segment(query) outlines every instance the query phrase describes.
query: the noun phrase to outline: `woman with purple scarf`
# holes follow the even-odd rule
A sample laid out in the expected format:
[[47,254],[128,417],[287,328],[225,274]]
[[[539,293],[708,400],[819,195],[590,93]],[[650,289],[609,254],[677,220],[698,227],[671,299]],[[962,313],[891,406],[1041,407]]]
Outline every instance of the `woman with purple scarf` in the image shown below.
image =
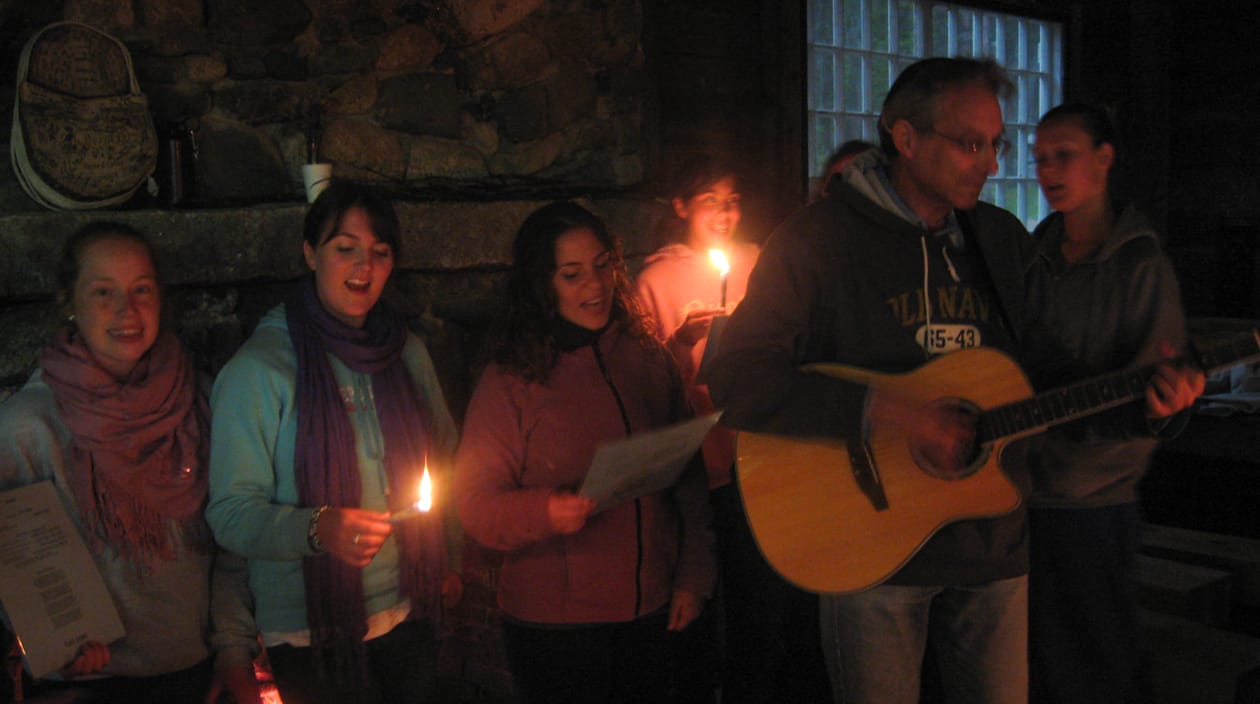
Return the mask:
[[212,431],[209,522],[221,544],[247,557],[256,618],[283,702],[423,702],[436,697],[436,624],[444,603],[457,601],[463,588],[457,570],[462,536],[439,498],[431,512],[391,524],[389,516],[415,503],[424,467],[436,474],[449,466],[458,437],[425,346],[380,298],[399,252],[399,225],[391,203],[373,191],[349,183],[333,183],[312,205],[304,223],[303,255],[312,274],[304,278],[294,299],[266,314],[250,338],[217,376],[211,399],[214,416]]
[[252,662],[257,643],[239,558],[216,553],[202,513],[206,501],[208,412],[192,361],[174,335],[161,326],[162,292],[150,244],[138,231],[120,223],[92,222],[67,239],[58,268],[58,298],[64,320],[27,384],[0,407],[0,491],[50,480],[80,530],[118,610],[126,635],[110,643],[87,642],[56,676],[33,684],[30,696],[52,689],[74,689],[74,701],[185,704],[213,701],[225,687],[241,703],[259,701]]

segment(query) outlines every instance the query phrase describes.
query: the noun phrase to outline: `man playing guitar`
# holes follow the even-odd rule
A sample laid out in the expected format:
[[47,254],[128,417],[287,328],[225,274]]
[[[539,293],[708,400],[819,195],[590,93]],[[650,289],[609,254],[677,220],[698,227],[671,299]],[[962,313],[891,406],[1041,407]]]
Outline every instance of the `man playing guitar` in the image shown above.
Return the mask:
[[[1011,213],[978,201],[983,186],[1007,148],[999,100],[1011,87],[1003,70],[990,60],[925,59],[905,69],[889,91],[880,119],[881,148],[859,156],[830,187],[828,196],[791,217],[767,242],[744,299],[726,326],[717,355],[706,374],[717,406],[726,410],[723,422],[736,429],[804,438],[859,439],[846,445],[853,470],[840,477],[834,467],[766,467],[765,476],[797,471],[862,486],[855,508],[883,517],[894,515],[901,503],[897,488],[870,457],[868,438],[902,437],[908,461],[945,488],[976,470],[978,428],[976,409],[917,396],[915,385],[881,384],[871,379],[831,375],[805,365],[834,362],[896,375],[960,350],[1016,352],[1024,319],[1024,273],[1033,242]],[[913,704],[919,701],[921,668],[929,633],[950,701],[1010,704],[1027,701],[1027,591],[1028,549],[1025,513],[1014,490],[1010,504],[988,516],[952,521],[937,528],[888,574],[852,590],[821,587],[823,641],[837,700],[852,704]],[[1163,412],[1174,413],[1194,401],[1194,373],[1166,363],[1150,382]],[[835,536],[859,547],[880,544],[882,528],[867,535]],[[1011,479],[1026,492],[1027,475],[1018,473]],[[958,384],[964,371],[951,369],[949,381]],[[738,462],[745,461],[742,436]]]

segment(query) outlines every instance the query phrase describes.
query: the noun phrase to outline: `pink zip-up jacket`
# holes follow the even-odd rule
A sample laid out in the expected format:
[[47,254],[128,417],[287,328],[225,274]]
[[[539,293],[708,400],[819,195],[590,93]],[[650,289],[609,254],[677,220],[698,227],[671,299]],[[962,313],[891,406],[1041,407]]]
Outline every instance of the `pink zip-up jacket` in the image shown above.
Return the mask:
[[[715,408],[706,385],[698,383],[697,378],[708,340],[703,339],[688,347],[677,339],[676,333],[692,309],[711,309],[720,307],[721,278],[706,252],[695,251],[682,244],[670,244],[648,256],[637,280],[637,293],[640,300],[652,313],[656,323],[656,334],[674,355],[688,391],[688,399],[697,415],[712,412]],[[729,484],[735,459],[735,431],[717,424],[705,439],[703,449],[710,490]],[[733,310],[744,297],[750,273],[756,263],[760,249],[752,243],[732,243],[724,249],[730,262],[725,302],[727,310]]]
[[706,479],[700,462],[693,462],[673,489],[626,502],[590,517],[578,533],[560,536],[551,530],[547,512],[547,497],[556,490],[576,490],[582,483],[598,444],[683,420],[690,416],[680,376],[668,352],[659,344],[632,338],[615,324],[593,344],[562,354],[546,383],[527,382],[493,364],[485,371],[471,399],[456,463],[456,495],[466,532],[484,546],[506,552],[498,587],[499,606],[510,619],[539,624],[583,624],[627,621],[668,608],[674,589],[689,590],[705,598],[713,591],[715,568]]

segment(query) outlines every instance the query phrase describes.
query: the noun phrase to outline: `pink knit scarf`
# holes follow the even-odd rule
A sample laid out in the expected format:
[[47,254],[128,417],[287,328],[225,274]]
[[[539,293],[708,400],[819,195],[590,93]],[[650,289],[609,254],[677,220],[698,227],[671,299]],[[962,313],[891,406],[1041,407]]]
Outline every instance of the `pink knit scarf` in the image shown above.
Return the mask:
[[91,544],[98,552],[105,544],[140,566],[155,557],[168,560],[178,555],[180,536],[172,527],[182,527],[184,536],[207,541],[202,511],[206,500],[208,416],[205,400],[197,391],[193,366],[174,334],[164,332],[121,383],[100,367],[75,331],[62,329],[41,355],[42,379],[52,390],[59,412],[72,436],[71,461],[66,474]]

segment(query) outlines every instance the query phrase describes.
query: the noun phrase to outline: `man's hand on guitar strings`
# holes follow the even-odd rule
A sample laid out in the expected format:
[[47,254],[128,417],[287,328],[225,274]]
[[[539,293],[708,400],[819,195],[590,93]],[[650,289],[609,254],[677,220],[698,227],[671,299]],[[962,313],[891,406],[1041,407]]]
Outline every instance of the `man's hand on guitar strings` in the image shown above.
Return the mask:
[[944,480],[964,476],[975,453],[976,429],[976,415],[952,403],[937,403],[923,404],[887,390],[872,387],[867,410],[867,422],[872,431],[889,428],[903,434],[925,464],[923,470]]
[[1167,342],[1160,342],[1160,352],[1166,362],[1158,366],[1146,389],[1146,416],[1153,420],[1169,417],[1191,406],[1204,391],[1205,377],[1202,371],[1196,368],[1175,362],[1177,356],[1175,348]]

